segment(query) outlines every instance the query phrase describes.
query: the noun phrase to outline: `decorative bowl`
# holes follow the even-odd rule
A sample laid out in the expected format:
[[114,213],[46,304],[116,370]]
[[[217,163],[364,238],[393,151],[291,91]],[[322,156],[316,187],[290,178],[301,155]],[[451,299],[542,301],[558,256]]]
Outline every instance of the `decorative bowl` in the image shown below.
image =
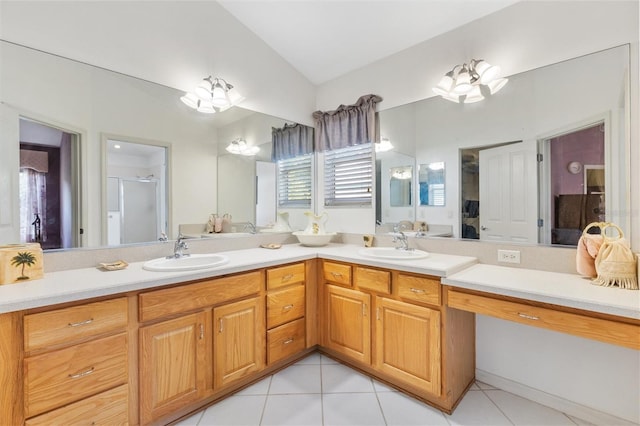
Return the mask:
[[296,236],[300,243],[305,246],[310,246],[314,247],[327,245],[330,241],[336,234],[335,232],[331,233],[316,234],[306,233],[303,231],[296,231],[291,234]]

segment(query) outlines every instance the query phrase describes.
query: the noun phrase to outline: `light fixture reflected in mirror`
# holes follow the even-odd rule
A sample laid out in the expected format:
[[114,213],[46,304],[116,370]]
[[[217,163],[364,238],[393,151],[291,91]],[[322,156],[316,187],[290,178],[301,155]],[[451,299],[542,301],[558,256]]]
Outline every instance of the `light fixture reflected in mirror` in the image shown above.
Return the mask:
[[254,156],[259,152],[260,148],[257,146],[249,146],[244,139],[239,138],[231,142],[226,148],[227,151],[233,154],[248,156]]
[[390,174],[392,178],[399,179],[403,180],[412,178],[412,167],[410,166],[405,166],[401,167],[395,167],[390,169]]
[[380,142],[376,142],[375,145],[375,152],[384,152],[392,150],[394,147],[393,145],[388,138],[381,138]]
[[[435,93],[447,100],[458,103],[462,101],[465,103],[471,103],[478,102],[484,99],[487,94],[493,95],[505,86],[508,81],[508,78],[500,78],[500,67],[489,64],[483,59],[478,60],[472,59],[469,64],[456,65],[453,69],[445,74],[440,81],[437,86],[432,89]],[[487,89],[484,94],[482,92],[485,85]]]
[[193,92],[189,92],[180,98],[183,103],[192,108],[200,112],[210,114],[223,111],[240,102],[244,99],[231,84],[220,78],[213,78],[209,76],[198,85]]

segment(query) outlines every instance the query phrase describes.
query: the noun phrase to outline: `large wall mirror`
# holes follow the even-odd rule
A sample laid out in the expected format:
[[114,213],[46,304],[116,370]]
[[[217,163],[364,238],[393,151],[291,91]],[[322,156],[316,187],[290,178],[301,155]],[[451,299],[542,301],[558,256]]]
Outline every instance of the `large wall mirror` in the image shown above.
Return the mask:
[[[0,164],[2,203],[0,210],[0,244],[34,240],[34,211],[21,221],[29,236],[21,237],[19,170],[37,170],[39,160],[47,153],[51,165],[54,158],[62,158],[62,163],[39,172],[46,173],[57,170],[57,184],[49,184],[49,211],[55,206],[57,217],[40,206],[37,211],[42,223],[40,232],[47,231],[53,237],[41,240],[46,248],[92,247],[156,241],[165,233],[170,238],[176,238],[180,224],[205,224],[211,214],[230,214],[234,220],[270,225],[275,219],[274,165],[270,162],[271,127],[281,127],[285,120],[237,107],[212,115],[197,113],[180,102],[181,91],[0,40],[0,132],[3,155]],[[256,157],[232,156],[223,148],[238,137],[262,148]],[[28,167],[20,163],[20,141],[24,150],[29,150]],[[44,226],[50,222],[59,222],[55,231],[63,234],[53,239],[54,232]],[[142,230],[141,223],[151,226],[143,234],[133,233]]]
[[395,132],[405,145],[416,147],[409,153],[421,165],[440,163],[447,164],[444,174],[445,195],[438,205],[416,205],[416,217],[430,224],[446,224],[451,226],[455,237],[495,241],[558,245],[575,245],[582,229],[591,221],[606,220],[619,224],[626,234],[630,231],[628,165],[629,142],[628,129],[630,119],[628,107],[629,87],[629,45],[625,45],[511,76],[503,91],[478,103],[458,104],[436,97],[379,112],[380,128],[388,133]]

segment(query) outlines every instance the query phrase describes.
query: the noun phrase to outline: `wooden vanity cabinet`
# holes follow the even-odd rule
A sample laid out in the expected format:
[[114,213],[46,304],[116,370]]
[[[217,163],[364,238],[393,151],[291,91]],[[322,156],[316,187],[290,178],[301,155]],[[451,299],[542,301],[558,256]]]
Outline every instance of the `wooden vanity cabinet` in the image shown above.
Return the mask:
[[205,333],[210,328],[207,323],[207,312],[202,311],[140,328],[139,339],[140,406],[141,423],[145,424],[169,414],[187,404],[195,402],[205,397],[207,390],[207,370],[211,358],[207,356],[207,341]]
[[113,423],[126,423],[129,414],[128,403],[128,336],[126,332],[128,320],[128,306],[126,297],[90,303],[41,312],[27,313],[22,317],[24,358],[22,363],[23,369],[23,414],[26,424],[34,425],[50,423],[50,419],[56,419],[56,423],[88,422],[98,424]]
[[267,363],[271,365],[289,357],[304,350],[306,346],[306,312],[307,308],[306,299],[306,263],[297,263],[267,270],[267,293],[266,297],[267,325]]
[[447,412],[451,412],[475,377],[475,331],[474,316],[450,309],[443,305],[442,290],[439,279],[435,277],[347,263],[322,261],[323,290],[321,294],[322,313],[321,328],[321,345],[327,353],[383,381],[401,389]]
[[224,305],[213,309],[214,339],[214,388],[218,389],[244,377],[252,373],[261,371],[265,364],[265,334],[264,303],[262,297],[254,297],[250,299]]

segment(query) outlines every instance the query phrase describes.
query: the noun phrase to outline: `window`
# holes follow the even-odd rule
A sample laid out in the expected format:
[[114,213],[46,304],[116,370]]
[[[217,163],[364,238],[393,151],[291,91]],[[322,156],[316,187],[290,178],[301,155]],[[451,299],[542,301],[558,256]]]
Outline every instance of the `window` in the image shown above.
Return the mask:
[[372,201],[373,169],[372,143],[369,143],[325,152],[324,166],[325,206],[370,206]]
[[311,206],[312,183],[312,154],[290,158],[277,161],[278,175],[278,207],[305,207],[307,208]]

